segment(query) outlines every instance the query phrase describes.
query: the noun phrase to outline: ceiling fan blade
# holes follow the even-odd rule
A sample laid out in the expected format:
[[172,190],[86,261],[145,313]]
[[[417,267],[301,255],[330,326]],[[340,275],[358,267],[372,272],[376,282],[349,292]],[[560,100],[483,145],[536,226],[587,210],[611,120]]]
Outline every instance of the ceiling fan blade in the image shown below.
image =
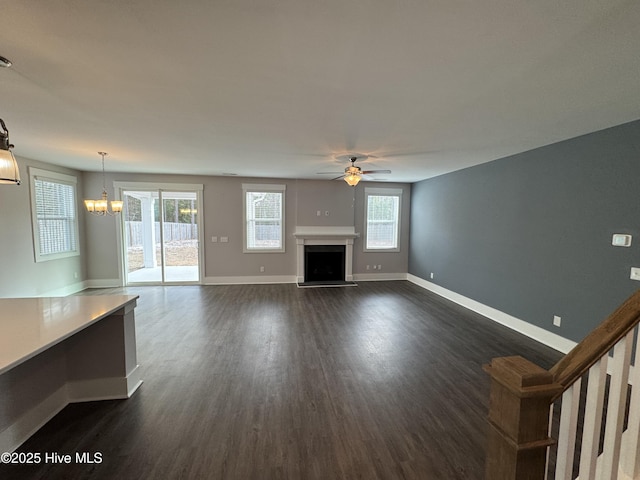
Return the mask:
[[339,176],[331,179],[332,180],[336,180],[344,178],[344,174],[343,174]]
[[343,174],[343,172],[316,172],[316,174],[321,175],[329,174],[334,175]]
[[368,171],[363,171],[362,174],[390,174],[391,172],[391,170],[366,170]]

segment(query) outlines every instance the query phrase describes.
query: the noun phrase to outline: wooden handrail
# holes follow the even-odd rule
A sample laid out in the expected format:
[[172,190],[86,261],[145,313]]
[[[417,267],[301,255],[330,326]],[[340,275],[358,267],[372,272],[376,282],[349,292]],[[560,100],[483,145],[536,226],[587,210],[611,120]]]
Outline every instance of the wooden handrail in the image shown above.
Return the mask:
[[484,368],[491,378],[489,425],[485,479],[490,480],[536,480],[545,478],[546,464],[546,449],[555,441],[548,437],[549,425],[549,406],[580,378],[601,358],[607,355],[611,349],[640,323],[640,290],[631,296],[600,325],[554,366],[547,371],[520,357],[507,357],[495,358]]
[[549,370],[552,376],[554,383],[562,385],[565,390],[584,374],[602,357],[607,354],[614,346],[640,322],[640,290],[631,296],[604,321]]

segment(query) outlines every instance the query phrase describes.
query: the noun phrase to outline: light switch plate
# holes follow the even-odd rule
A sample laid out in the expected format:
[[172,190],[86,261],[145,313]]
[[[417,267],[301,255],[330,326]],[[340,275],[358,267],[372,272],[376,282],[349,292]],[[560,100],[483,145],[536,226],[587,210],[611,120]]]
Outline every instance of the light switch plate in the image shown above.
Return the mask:
[[635,280],[640,280],[640,268],[636,267],[632,267],[631,270],[630,279]]
[[616,246],[629,247],[631,244],[632,236],[627,234],[614,234],[612,238],[612,245]]

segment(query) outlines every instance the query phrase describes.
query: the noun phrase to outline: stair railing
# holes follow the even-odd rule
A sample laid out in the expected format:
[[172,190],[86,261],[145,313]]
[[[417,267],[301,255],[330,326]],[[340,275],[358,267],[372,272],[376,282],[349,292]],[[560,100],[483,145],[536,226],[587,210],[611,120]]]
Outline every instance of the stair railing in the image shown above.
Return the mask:
[[[558,480],[640,480],[640,363],[640,340],[636,328],[640,322],[640,290],[628,299],[601,324],[548,371],[519,356],[495,358],[484,368],[491,378],[488,439],[485,476],[486,480],[541,480],[551,478]],[[561,408],[557,439],[553,438],[553,418],[557,408]],[[555,444],[555,472],[549,468],[549,448]],[[631,372],[631,358],[635,336],[636,368]],[[638,386],[628,396],[629,384]]]

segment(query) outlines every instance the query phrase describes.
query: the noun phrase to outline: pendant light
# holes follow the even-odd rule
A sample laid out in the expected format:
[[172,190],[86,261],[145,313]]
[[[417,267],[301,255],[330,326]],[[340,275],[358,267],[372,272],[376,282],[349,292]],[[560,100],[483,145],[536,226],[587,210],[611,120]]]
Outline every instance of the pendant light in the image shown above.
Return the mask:
[[16,160],[11,151],[14,146],[9,141],[9,133],[3,120],[0,118],[0,127],[3,129],[0,132],[0,184],[9,184],[20,185],[21,182],[19,168]]
[[111,212],[108,208],[108,198],[106,189],[104,159],[107,154],[106,152],[97,152],[102,158],[102,166],[103,190],[101,199],[96,200],[88,199],[84,201],[87,211],[92,214],[100,216],[110,215],[112,216],[122,212],[123,205],[123,201],[115,200],[110,202],[111,206]]

